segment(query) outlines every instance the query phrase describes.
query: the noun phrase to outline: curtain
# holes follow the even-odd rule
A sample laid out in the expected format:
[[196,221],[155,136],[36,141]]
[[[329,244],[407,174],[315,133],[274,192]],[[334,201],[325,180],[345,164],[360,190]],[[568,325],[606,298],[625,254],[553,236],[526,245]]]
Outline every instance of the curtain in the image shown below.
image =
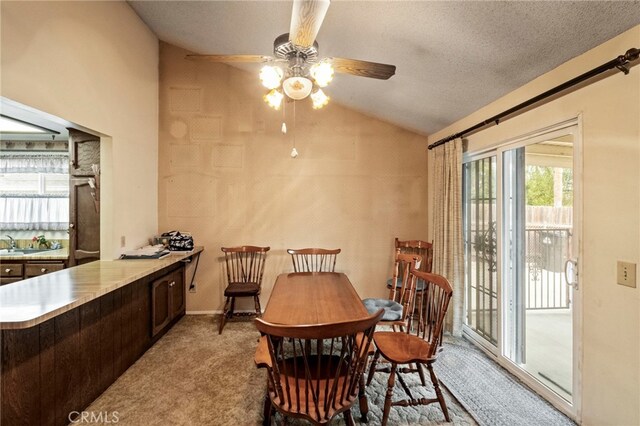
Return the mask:
[[464,268],[462,226],[462,139],[456,139],[433,149],[434,159],[433,165],[434,169],[433,226],[434,243],[433,248],[433,271],[447,278],[453,287],[453,295],[449,308],[445,324],[446,330],[457,336],[462,334],[464,299]]
[[7,154],[0,155],[0,173],[53,173],[68,174],[68,154],[59,154],[51,155],[52,154],[17,153]]
[[67,230],[69,223],[69,197],[42,196],[29,195],[27,196],[0,196],[0,227],[1,231],[32,230],[40,231],[49,230]]

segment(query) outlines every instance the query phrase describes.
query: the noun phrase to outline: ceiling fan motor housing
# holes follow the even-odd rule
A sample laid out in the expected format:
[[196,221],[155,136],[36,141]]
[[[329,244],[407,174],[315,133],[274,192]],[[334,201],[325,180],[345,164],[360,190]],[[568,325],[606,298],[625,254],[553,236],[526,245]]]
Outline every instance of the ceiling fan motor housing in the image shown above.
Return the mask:
[[[307,63],[314,63],[318,61],[318,44],[316,40],[312,45],[308,47],[298,46],[292,43],[289,39],[289,33],[285,33],[277,37],[274,42],[274,56],[279,59],[289,61],[291,67],[298,66],[303,66]],[[296,62],[292,63],[292,59],[296,59]]]

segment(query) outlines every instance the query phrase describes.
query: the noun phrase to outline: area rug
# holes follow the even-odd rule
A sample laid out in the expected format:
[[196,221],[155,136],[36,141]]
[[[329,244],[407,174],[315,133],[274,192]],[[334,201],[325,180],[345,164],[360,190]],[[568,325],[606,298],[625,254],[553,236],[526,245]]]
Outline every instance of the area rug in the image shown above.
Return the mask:
[[518,380],[481,351],[462,339],[449,338],[445,342],[444,349],[434,366],[441,382],[469,412],[480,425],[503,426],[511,426],[524,425],[528,426],[575,425],[575,423]]
[[[253,359],[259,335],[251,321],[232,321],[227,324],[222,335],[218,335],[216,319],[211,316],[188,316],[181,320],[85,410],[96,413],[117,413],[119,426],[160,425],[230,425],[237,426],[261,424],[263,402],[266,386],[266,371],[256,368]],[[446,423],[437,403],[424,407],[392,407],[389,425],[430,425]],[[380,425],[388,374],[378,373],[366,391],[369,403],[369,425]],[[448,391],[444,390],[452,422],[457,425],[476,425],[475,421]],[[417,391],[419,380],[416,374],[406,375],[408,384],[419,395],[432,396],[431,389]],[[343,417],[338,415],[331,425],[344,425]],[[288,425],[300,425],[309,423],[289,419]],[[353,410],[355,421],[360,424],[357,405]],[[402,388],[396,385],[397,397],[402,398]],[[280,421],[274,418],[274,424]]]

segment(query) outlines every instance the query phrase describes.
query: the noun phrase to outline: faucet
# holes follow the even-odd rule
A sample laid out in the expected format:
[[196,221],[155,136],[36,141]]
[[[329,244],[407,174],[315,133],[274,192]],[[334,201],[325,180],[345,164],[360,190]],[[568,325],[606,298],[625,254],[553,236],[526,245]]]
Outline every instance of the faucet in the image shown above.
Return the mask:
[[17,246],[15,241],[10,235],[6,235],[9,239],[10,240],[9,245],[9,250],[11,251],[15,250]]

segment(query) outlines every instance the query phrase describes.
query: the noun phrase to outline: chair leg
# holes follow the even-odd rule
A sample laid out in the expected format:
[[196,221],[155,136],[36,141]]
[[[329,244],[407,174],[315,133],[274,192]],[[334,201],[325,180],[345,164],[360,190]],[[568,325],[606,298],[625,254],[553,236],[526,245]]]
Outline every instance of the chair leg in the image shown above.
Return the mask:
[[380,355],[380,351],[376,350],[372,361],[369,368],[369,371],[367,380],[366,385],[369,386],[372,381],[375,371],[376,365]]
[[270,426],[271,424],[271,419],[272,405],[268,392],[265,396],[263,414],[263,425],[266,426]]
[[235,297],[231,297],[231,303],[230,307],[229,314],[228,313],[229,318],[233,317],[235,310],[235,304],[236,300]]
[[354,420],[350,409],[344,411],[344,417],[346,425],[347,426],[355,426]]
[[434,369],[433,371],[432,363],[427,363],[427,368],[430,374],[431,380],[433,384],[436,395],[441,408],[444,414],[446,421],[451,422],[445,400],[439,385],[439,381],[435,374]]
[[418,372],[422,386],[426,386],[426,381],[423,369],[422,370],[422,366],[420,363],[416,363],[416,368]]
[[262,312],[261,311],[261,307],[259,297],[257,294],[255,297],[254,295],[254,302],[257,316],[260,317]]
[[361,416],[361,422],[368,423],[368,413],[369,409],[368,407],[368,403],[365,391],[365,383],[364,374],[361,374],[359,381],[359,388],[358,392],[359,400],[359,404]]
[[382,421],[382,426],[386,426],[389,416],[392,402],[393,388],[395,384],[395,379],[397,363],[392,363],[389,377],[384,406]]
[[225,324],[229,309],[231,298],[227,296],[225,303],[222,315],[221,316],[219,327],[219,334],[221,334]]

